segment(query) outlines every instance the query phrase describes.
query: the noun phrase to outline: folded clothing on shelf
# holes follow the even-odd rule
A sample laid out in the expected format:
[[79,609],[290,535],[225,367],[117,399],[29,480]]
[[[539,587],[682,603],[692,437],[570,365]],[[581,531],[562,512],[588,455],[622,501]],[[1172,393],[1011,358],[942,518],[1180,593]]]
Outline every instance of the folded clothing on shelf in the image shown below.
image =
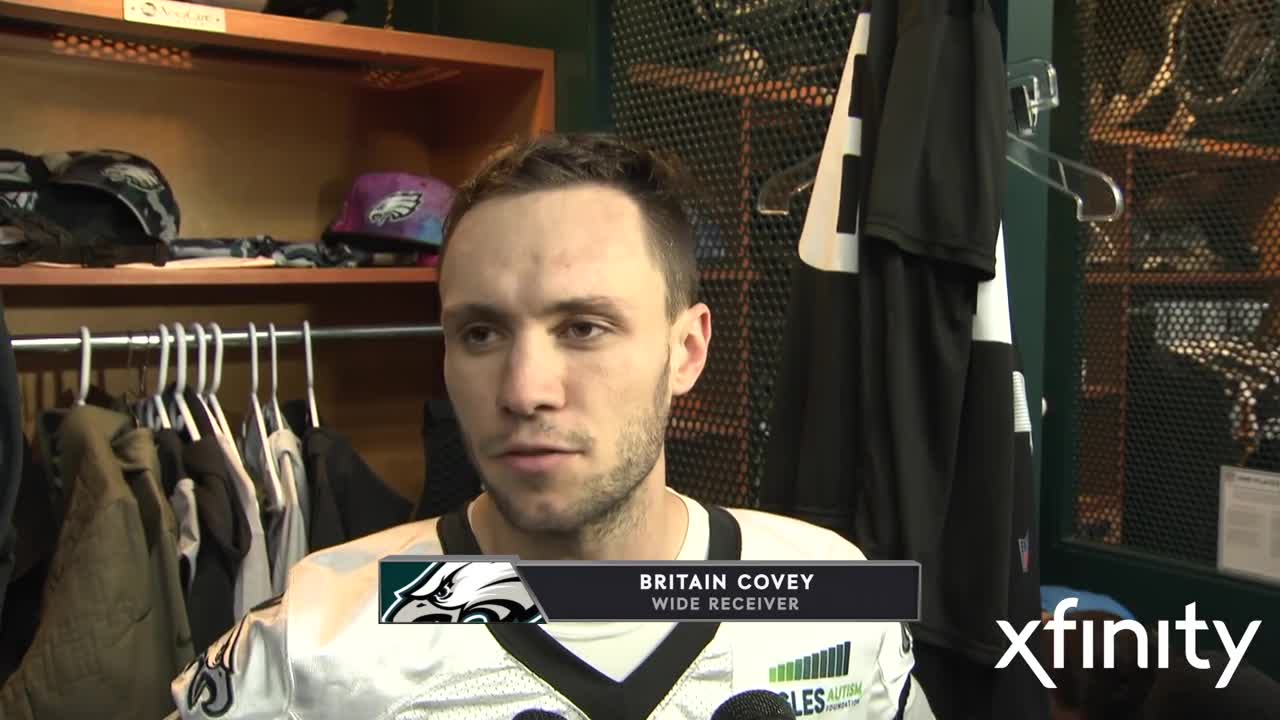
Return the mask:
[[181,260],[223,258],[270,258],[274,265],[284,267],[376,267],[411,266],[419,264],[419,254],[415,252],[372,252],[336,242],[306,243],[279,242],[267,234],[253,237],[237,238],[196,238],[175,240],[168,245],[171,260]]

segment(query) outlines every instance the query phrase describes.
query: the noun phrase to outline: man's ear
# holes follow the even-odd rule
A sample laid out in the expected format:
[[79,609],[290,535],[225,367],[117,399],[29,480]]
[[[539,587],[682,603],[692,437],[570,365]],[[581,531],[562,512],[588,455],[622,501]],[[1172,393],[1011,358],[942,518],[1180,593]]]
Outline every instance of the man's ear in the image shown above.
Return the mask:
[[703,303],[697,303],[681,313],[674,326],[672,365],[670,377],[672,393],[676,396],[684,395],[692,389],[702,373],[707,361],[711,334],[711,316],[709,307]]

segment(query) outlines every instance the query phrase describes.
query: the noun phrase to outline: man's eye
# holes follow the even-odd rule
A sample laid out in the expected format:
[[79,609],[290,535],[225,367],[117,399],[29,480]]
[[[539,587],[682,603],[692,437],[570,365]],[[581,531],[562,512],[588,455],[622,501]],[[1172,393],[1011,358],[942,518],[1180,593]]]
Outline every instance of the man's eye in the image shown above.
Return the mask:
[[579,322],[568,325],[565,329],[565,334],[570,338],[574,340],[586,340],[595,337],[597,333],[602,333],[603,329],[599,325],[588,322]]
[[462,339],[469,344],[482,344],[492,340],[495,334],[491,328],[483,326],[474,326],[464,330],[462,334]]

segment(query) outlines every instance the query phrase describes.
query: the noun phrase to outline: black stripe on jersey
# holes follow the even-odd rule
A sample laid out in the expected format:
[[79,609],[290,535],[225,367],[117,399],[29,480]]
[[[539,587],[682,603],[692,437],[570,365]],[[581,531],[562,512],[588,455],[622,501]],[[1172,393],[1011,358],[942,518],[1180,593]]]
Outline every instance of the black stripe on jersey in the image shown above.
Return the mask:
[[[495,623],[486,625],[493,637],[505,650],[591,718],[616,718],[620,720],[645,720],[717,634],[719,622],[678,623],[657,648],[621,683],[603,674],[564,647],[537,625]],[[741,560],[741,530],[736,519],[725,508],[707,507],[709,518],[709,561]],[[436,527],[444,554],[482,554],[466,514],[466,506],[439,519]]]
[[913,682],[913,678],[908,676],[900,695],[897,711],[893,720],[904,720],[906,709]]

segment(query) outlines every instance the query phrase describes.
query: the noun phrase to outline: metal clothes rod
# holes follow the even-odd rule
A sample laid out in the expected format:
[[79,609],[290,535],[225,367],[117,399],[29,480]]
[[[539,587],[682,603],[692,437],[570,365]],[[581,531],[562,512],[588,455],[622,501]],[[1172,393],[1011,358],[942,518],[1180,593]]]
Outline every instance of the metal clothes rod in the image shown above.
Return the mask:
[[[421,324],[415,325],[353,326],[320,328],[312,327],[310,333],[313,341],[438,337],[443,333],[440,325]],[[160,347],[160,336],[157,332],[141,332],[115,333],[99,335],[90,334],[91,349],[118,349]],[[11,343],[15,351],[35,351],[56,352],[79,351],[82,339],[76,334],[51,336],[14,336]],[[249,334],[247,329],[221,332],[224,347],[249,346]],[[275,335],[278,344],[299,344],[304,341],[301,328],[284,330],[277,327]],[[268,346],[270,341],[267,325],[256,325],[259,346]],[[188,332],[188,347],[195,345],[193,323],[181,323]],[[208,344],[212,345],[213,339],[209,323],[199,323],[205,326]],[[176,341],[171,335],[171,340],[176,347]]]

